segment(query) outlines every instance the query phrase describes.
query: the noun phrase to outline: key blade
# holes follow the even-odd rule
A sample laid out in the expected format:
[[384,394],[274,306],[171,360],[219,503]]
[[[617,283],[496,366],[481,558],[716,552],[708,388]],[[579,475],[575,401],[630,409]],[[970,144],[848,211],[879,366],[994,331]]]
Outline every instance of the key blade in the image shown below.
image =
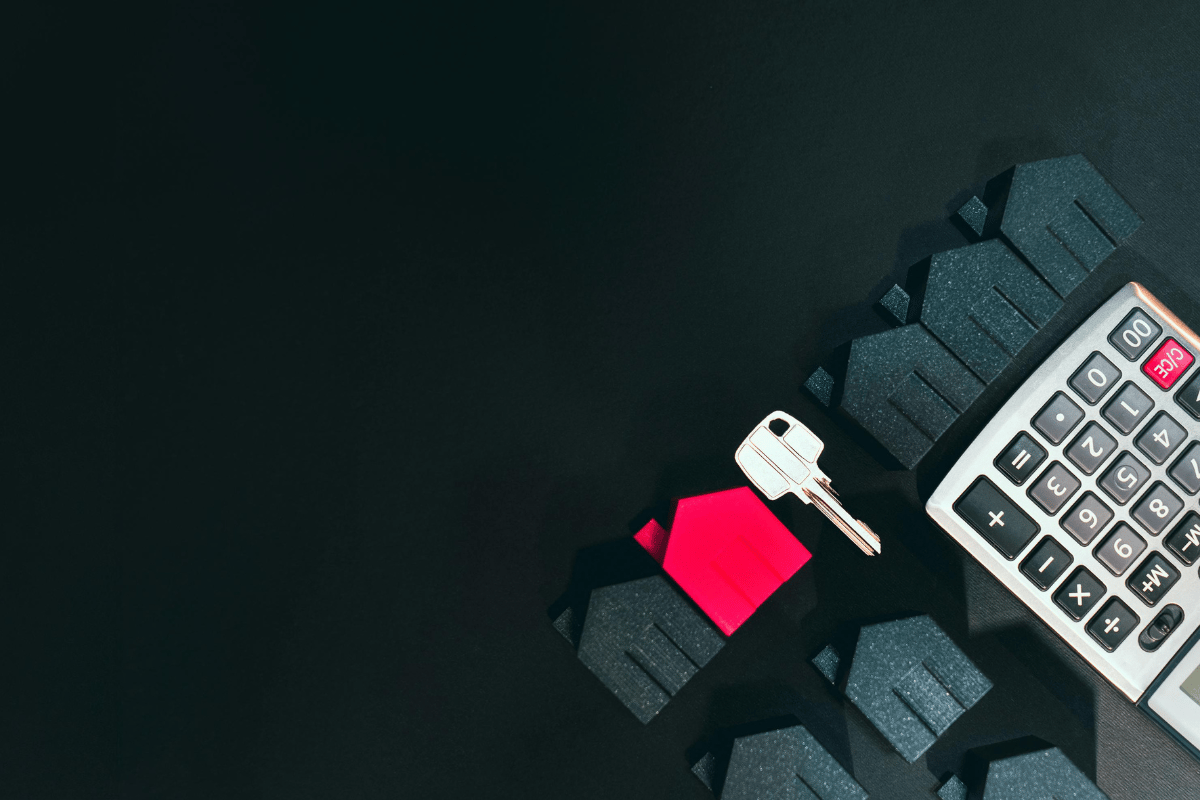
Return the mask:
[[834,496],[824,490],[827,483],[814,481],[814,485],[806,488],[804,492],[809,497],[811,502],[863,552],[870,557],[881,553],[881,543],[877,534],[866,524],[852,517]]

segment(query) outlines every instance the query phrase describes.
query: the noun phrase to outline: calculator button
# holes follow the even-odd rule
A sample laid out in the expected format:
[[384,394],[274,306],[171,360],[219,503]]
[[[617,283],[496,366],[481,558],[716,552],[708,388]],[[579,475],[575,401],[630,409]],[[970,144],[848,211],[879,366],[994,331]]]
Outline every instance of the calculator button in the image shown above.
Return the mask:
[[1114,597],[1108,601],[1087,626],[1088,633],[1108,651],[1114,651],[1140,623],[1140,618],[1125,604],[1119,599]]
[[1176,396],[1176,402],[1194,417],[1200,420],[1200,374],[1197,374],[1186,384]]
[[1167,593],[1180,577],[1180,573],[1158,553],[1154,553],[1145,560],[1137,570],[1133,572],[1127,582],[1127,586],[1144,602],[1151,607],[1157,604]]
[[1151,535],[1158,535],[1169,525],[1182,510],[1184,505],[1183,501],[1172,492],[1162,483],[1158,481],[1143,497],[1134,508],[1132,515]]
[[1200,489],[1200,443],[1193,443],[1170,470],[1169,474],[1174,481],[1189,494],[1195,495]]
[[1088,424],[1065,451],[1066,456],[1084,473],[1090,475],[1094,473],[1117,449],[1117,441],[1112,437],[1099,425],[1093,422]]
[[1091,405],[1095,405],[1115,384],[1122,372],[1099,352],[1092,354],[1069,381],[1073,389]]
[[1147,375],[1161,388],[1165,390],[1170,389],[1194,361],[1194,356],[1173,338],[1168,338],[1149,360],[1143,366],[1143,372]]
[[1142,633],[1139,637],[1139,645],[1148,652],[1154,652],[1170,634],[1179,627],[1183,620],[1183,611],[1177,604],[1169,604],[1160,610],[1158,614]]
[[1129,453],[1125,451],[1105,473],[1099,481],[1099,486],[1119,504],[1124,505],[1144,484],[1150,477],[1149,470],[1139,462]]
[[1041,477],[1030,489],[1028,494],[1042,509],[1052,516],[1056,514],[1070,499],[1081,486],[1080,481],[1059,463],[1055,462],[1043,473]]
[[1076,504],[1062,519],[1060,524],[1079,544],[1087,546],[1101,532],[1114,517],[1114,513],[1093,492],[1086,492]]
[[986,478],[979,477],[957,502],[953,508],[1008,559],[1013,560],[1039,531],[1039,526]]
[[1146,542],[1125,523],[1120,523],[1095,551],[1094,556],[1115,575],[1119,576],[1125,572],[1129,567],[1146,549]]
[[1076,620],[1082,619],[1100,600],[1106,592],[1106,587],[1087,569],[1080,566],[1060,588],[1054,596],[1055,603],[1061,607],[1071,617]]
[[1153,409],[1155,403],[1151,398],[1131,382],[1127,382],[1106,406],[1103,411],[1103,416],[1122,433],[1129,434],[1146,418],[1149,411]]
[[1166,539],[1165,543],[1168,550],[1184,564],[1190,567],[1200,556],[1200,515],[1194,512],[1189,512],[1182,521]]
[[1020,485],[1032,475],[1045,459],[1048,454],[1027,433],[1022,432],[1010,444],[994,463],[1006,476],[1016,484]]
[[[1059,445],[1084,417],[1084,412],[1062,392],[1057,392],[1050,401],[1038,414],[1032,421],[1033,426],[1053,444]],[[1196,413],[1200,416],[1200,402]]]
[[1183,444],[1187,437],[1187,431],[1172,418],[1164,412],[1160,412],[1138,437],[1134,443],[1153,463],[1161,465]]
[[1073,560],[1072,556],[1051,537],[1046,537],[1033,551],[1031,555],[1022,563],[1021,570],[1040,590],[1047,590],[1060,577]]
[[1131,361],[1137,360],[1142,354],[1157,338],[1162,329],[1142,309],[1135,309],[1126,318],[1109,336],[1110,343]]

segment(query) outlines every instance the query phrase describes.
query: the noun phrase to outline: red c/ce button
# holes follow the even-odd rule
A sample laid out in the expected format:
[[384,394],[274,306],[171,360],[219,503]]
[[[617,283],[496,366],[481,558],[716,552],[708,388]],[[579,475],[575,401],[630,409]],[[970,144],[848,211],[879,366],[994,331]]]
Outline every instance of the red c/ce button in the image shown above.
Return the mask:
[[1173,338],[1168,338],[1164,343],[1143,366],[1143,371],[1161,388],[1165,390],[1170,389],[1181,375],[1188,369],[1195,359],[1193,355]]

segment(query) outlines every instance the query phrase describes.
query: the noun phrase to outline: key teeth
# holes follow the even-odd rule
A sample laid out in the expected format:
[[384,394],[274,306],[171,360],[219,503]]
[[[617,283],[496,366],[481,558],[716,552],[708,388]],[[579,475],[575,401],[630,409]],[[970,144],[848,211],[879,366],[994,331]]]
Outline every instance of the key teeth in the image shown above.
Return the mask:
[[816,479],[818,483],[835,497],[840,497],[840,495],[832,486],[828,477],[822,477]]

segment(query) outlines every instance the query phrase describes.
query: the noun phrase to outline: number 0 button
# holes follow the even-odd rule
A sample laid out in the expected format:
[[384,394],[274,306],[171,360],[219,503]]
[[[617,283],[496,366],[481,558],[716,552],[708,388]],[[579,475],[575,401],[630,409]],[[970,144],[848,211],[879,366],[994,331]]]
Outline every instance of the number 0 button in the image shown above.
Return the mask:
[[1101,354],[1097,352],[1092,355],[1068,382],[1088,404],[1095,405],[1113,387],[1121,375],[1120,370]]
[[1125,572],[1136,558],[1140,556],[1146,549],[1146,542],[1125,523],[1120,523],[1095,551],[1095,557],[1115,575],[1119,576]]

